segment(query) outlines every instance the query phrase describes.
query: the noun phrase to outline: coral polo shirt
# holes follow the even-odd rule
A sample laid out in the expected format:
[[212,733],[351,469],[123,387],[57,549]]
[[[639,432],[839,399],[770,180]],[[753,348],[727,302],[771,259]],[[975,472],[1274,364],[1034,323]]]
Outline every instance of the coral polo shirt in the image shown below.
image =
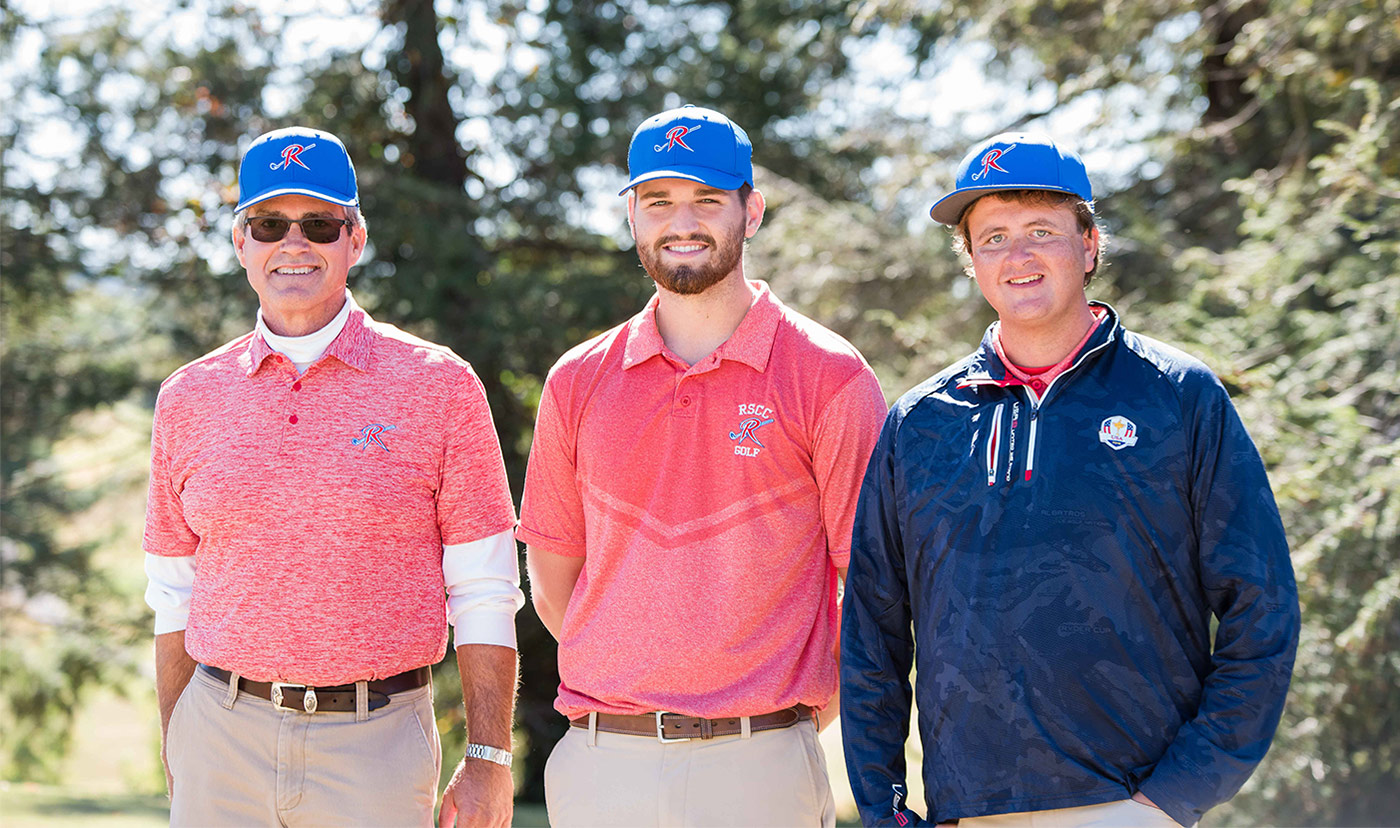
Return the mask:
[[512,528],[514,515],[498,442],[482,385],[468,364],[447,349],[410,336],[355,309],[323,356],[300,375],[291,362],[253,332],[176,371],[164,382],[156,405],[144,549],[153,556],[194,556],[197,565],[184,646],[193,659],[258,680],[330,685],[388,676],[441,660],[447,641],[442,545],[476,541]]
[[751,282],[756,299],[734,334],[714,352],[691,367],[665,347],[655,323],[656,299],[627,323],[573,349],[552,369],[543,391],[522,504],[518,538],[545,552],[586,558],[565,613],[558,652],[561,681],[556,708],[571,719],[591,711],[631,714],[661,710],[708,717],[754,715],[801,703],[823,708],[836,688],[837,569],[848,563],[853,515],[866,465],[887,410],[876,376],[858,352],[844,339],[782,305],[762,282]]

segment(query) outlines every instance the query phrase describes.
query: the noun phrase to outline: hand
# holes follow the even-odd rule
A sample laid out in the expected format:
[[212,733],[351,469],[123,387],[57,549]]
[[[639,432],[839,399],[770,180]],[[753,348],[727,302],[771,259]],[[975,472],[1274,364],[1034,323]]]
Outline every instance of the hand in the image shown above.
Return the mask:
[[1163,810],[1149,799],[1149,798],[1139,791],[1139,792],[1133,794],[1131,798],[1132,800],[1148,806],[1158,810]]
[[509,768],[485,760],[464,758],[457,766],[442,798],[437,828],[452,828],[456,826],[484,826],[488,828],[509,828],[513,815],[513,779]]

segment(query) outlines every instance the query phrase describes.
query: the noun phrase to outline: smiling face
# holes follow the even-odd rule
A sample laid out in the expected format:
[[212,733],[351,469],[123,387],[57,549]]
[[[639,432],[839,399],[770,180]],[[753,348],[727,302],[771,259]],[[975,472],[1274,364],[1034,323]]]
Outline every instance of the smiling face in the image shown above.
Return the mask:
[[1082,230],[1072,208],[1063,204],[1029,204],[990,195],[977,200],[966,215],[972,267],[979,289],[998,314],[1004,331],[1021,337],[1058,338],[1072,333],[1076,340],[1083,332],[1088,313],[1084,276],[1094,268],[1098,246],[1098,229]]
[[[289,336],[309,334],[328,324],[342,308],[349,269],[358,261],[366,242],[365,229],[359,226],[344,228],[336,240],[326,245],[308,242],[299,225],[293,224],[283,238],[276,242],[259,242],[252,237],[247,227],[234,227],[233,241],[238,258],[245,269],[249,283],[258,295],[264,321],[275,334]],[[249,206],[248,218],[263,216],[296,219],[318,217],[347,218],[347,210],[343,207],[303,195],[283,195]]]
[[629,221],[643,268],[661,288],[683,296],[699,294],[734,274],[742,278],[743,241],[757,232],[764,210],[762,195],[751,191],[746,203],[735,190],[720,190],[691,180],[667,178],[640,183],[628,196]]

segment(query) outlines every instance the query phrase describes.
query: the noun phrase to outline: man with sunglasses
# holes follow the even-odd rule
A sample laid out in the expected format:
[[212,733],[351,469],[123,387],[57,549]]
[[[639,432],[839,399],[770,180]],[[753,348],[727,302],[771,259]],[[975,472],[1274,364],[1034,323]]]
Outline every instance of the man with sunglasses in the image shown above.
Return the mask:
[[523,603],[512,531],[514,519],[502,458],[481,383],[468,364],[448,350],[372,320],[357,306],[345,284],[368,239],[352,164],[340,139],[323,131],[294,127],[264,134],[251,144],[241,163],[232,244],[260,303],[254,330],[175,372],[164,382],[156,405],[146,529],[147,600],[156,612],[156,670],[172,825],[324,824],[425,825],[432,824],[441,756],[432,703],[430,667],[444,656],[451,621],[471,743],[443,796],[439,824],[508,825],[511,817],[510,733],[516,669],[514,614]]

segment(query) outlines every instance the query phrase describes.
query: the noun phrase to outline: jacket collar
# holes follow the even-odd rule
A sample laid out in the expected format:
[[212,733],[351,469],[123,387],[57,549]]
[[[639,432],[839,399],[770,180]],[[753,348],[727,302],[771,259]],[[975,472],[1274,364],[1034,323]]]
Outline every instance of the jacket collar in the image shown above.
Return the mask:
[[[1008,370],[996,352],[995,341],[997,323],[993,323],[986,330],[978,349],[974,354],[963,377],[958,383],[958,388],[976,385],[995,385],[1001,387],[1021,384]],[[1072,372],[1103,345],[1116,341],[1121,335],[1121,322],[1115,310],[1105,302],[1090,300],[1090,306],[1104,309],[1106,316],[1082,348],[1078,356],[1065,373]]]

